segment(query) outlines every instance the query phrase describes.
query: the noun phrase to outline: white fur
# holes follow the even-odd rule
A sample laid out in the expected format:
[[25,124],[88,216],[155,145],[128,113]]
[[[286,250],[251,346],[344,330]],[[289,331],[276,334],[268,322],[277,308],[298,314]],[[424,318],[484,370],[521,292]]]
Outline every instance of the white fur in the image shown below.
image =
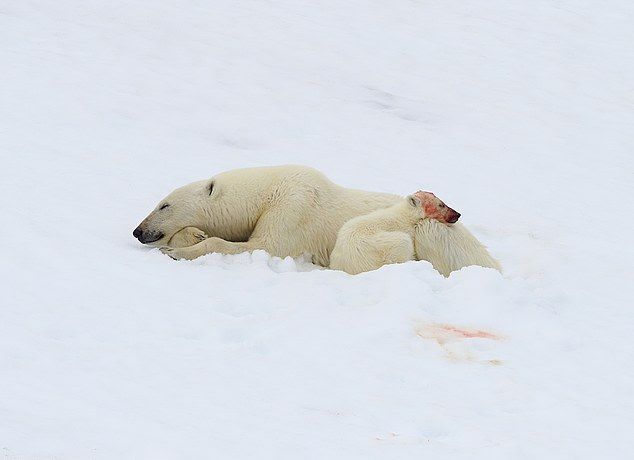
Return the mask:
[[354,218],[343,225],[339,232],[336,243],[331,255],[330,267],[352,274],[356,274],[377,269],[386,264],[401,263],[412,260],[425,260],[431,262],[433,267],[443,275],[448,277],[451,272],[470,265],[477,265],[501,270],[498,262],[492,258],[484,246],[461,224],[447,225],[431,218],[421,218],[421,210],[412,206],[407,198],[396,205]]
[[[193,259],[212,252],[231,254],[261,249],[280,257],[311,254],[315,263],[327,266],[340,227],[351,218],[393,205],[403,198],[395,195],[348,189],[334,184],[321,173],[311,168],[302,166],[279,166],[234,170],[222,173],[208,180],[196,182],[177,189],[160,202],[155,209],[139,226],[146,234],[163,236],[150,244],[161,247],[164,252],[176,259]],[[210,237],[189,247],[177,247],[192,239],[192,235],[175,235],[188,226],[199,230]],[[213,189],[209,195],[209,186],[213,181]],[[159,209],[165,204],[170,204],[166,209]],[[168,244],[175,237],[175,245]]]
[[500,263],[492,257],[487,250],[462,224],[458,223],[448,226],[432,219],[424,219],[416,225],[414,236],[414,246],[417,259],[429,261],[438,272],[447,277],[452,272],[467,266],[475,265],[492,268],[501,271]]
[[168,247],[179,248],[191,246],[198,243],[209,237],[204,232],[196,227],[186,227],[173,235],[166,245],[170,246]]
[[354,218],[344,224],[338,234],[336,243],[331,255],[330,268],[345,271],[351,274],[356,274],[377,269],[386,264],[400,263],[415,259],[413,240],[416,223],[421,219],[421,210],[411,205],[408,199],[402,199],[399,203],[387,208]]

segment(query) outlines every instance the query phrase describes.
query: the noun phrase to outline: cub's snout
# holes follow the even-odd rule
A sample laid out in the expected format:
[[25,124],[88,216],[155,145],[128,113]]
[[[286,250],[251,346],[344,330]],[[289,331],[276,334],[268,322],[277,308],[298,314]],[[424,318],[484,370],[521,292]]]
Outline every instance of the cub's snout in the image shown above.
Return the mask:
[[457,222],[461,215],[461,214],[454,210],[450,208],[448,208],[447,216],[446,217],[446,221],[449,223],[453,223]]

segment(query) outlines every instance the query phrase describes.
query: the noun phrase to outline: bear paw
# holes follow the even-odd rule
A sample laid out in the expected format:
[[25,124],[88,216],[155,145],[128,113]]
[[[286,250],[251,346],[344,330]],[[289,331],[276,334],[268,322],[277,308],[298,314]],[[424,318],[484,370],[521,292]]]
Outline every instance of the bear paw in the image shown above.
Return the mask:
[[208,238],[205,232],[195,227],[186,227],[174,234],[167,244],[168,247],[176,248],[180,248],[192,246]]
[[166,247],[162,247],[158,249],[164,254],[167,255],[174,260],[178,260],[178,259],[175,254],[172,254],[172,252],[177,248]]

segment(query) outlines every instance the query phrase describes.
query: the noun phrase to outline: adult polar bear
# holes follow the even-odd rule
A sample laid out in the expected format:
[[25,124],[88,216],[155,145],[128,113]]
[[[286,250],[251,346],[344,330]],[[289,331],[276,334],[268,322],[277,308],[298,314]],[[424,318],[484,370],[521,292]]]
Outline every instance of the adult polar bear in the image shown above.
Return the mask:
[[[234,254],[261,249],[273,255],[281,257],[311,254],[314,263],[327,267],[339,230],[343,224],[352,218],[394,205],[403,198],[397,195],[348,189],[335,184],[315,169],[303,166],[284,166],[241,169],[224,172],[208,180],[198,181],[177,189],[160,202],[132,233],[140,242],[162,248],[163,252],[176,259],[193,259],[212,252]],[[186,247],[187,242],[196,243]]]

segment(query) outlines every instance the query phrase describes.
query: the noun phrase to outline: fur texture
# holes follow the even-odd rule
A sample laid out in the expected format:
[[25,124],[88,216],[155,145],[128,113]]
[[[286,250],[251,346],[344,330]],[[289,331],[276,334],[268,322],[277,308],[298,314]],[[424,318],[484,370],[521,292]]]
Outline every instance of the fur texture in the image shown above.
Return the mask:
[[167,244],[169,247],[178,248],[186,247],[191,246],[198,243],[209,237],[203,231],[195,227],[187,227],[174,234]]
[[414,207],[404,200],[394,206],[354,218],[344,224],[338,234],[336,243],[331,255],[330,268],[344,271],[350,274],[356,274],[377,269],[386,264],[399,263],[414,259],[413,235],[416,223],[421,217]]
[[[281,257],[311,254],[316,265],[328,266],[339,228],[351,218],[396,204],[402,198],[396,195],[348,189],[334,184],[321,173],[306,166],[279,166],[233,170],[222,173],[208,180],[196,182],[177,189],[160,202],[135,230],[134,234],[142,243],[161,247],[163,252],[176,259],[193,259],[212,252],[231,254],[262,249],[273,255]],[[198,232],[210,237],[191,245],[186,245],[195,240]],[[192,226],[194,230],[184,230]]]
[[425,260],[430,262],[436,270],[446,277],[452,272],[467,266],[475,265],[492,268],[501,271],[501,267],[498,261],[492,257],[484,246],[459,222],[449,227],[434,220],[426,219],[417,224],[414,233],[414,247],[417,260]]
[[350,274],[356,274],[377,269],[384,265],[415,260],[415,254],[413,242],[416,225],[423,219],[433,219],[445,223],[452,223],[457,221],[461,215],[446,205],[432,193],[419,191],[388,208],[375,211],[371,213],[354,218],[344,224],[338,234],[337,241],[331,255],[330,268],[342,270]]

